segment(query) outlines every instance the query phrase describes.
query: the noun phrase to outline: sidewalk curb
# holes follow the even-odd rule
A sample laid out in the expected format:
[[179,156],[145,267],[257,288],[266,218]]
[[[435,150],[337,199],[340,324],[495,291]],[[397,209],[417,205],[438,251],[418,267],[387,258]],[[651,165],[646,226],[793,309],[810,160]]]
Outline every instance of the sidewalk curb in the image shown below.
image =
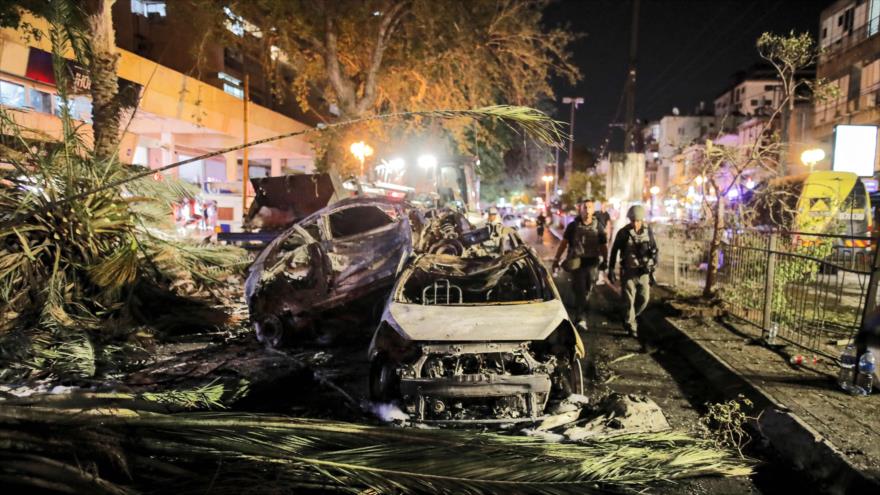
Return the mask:
[[759,433],[772,447],[778,455],[794,467],[822,484],[820,490],[826,493],[880,493],[880,480],[854,466],[844,453],[762,387],[740,373],[710,349],[690,337],[686,330],[680,328],[666,317],[643,318],[642,324],[655,335],[676,338],[677,351],[716,388],[724,397],[732,399],[741,394],[754,402],[756,411],[761,411],[756,426]]

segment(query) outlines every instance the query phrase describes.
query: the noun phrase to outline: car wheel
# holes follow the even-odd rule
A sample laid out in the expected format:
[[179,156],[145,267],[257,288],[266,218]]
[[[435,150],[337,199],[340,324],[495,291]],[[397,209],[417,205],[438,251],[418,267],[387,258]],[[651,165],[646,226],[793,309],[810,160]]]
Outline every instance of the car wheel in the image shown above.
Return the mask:
[[258,341],[271,348],[280,348],[286,343],[286,330],[282,322],[275,316],[268,316],[259,321],[255,322],[256,337]]
[[584,380],[581,359],[574,358],[569,369],[569,380],[570,392],[573,394],[584,395]]
[[400,394],[398,393],[399,381],[395,367],[384,355],[379,355],[371,361],[369,389],[372,400],[386,402],[396,398]]

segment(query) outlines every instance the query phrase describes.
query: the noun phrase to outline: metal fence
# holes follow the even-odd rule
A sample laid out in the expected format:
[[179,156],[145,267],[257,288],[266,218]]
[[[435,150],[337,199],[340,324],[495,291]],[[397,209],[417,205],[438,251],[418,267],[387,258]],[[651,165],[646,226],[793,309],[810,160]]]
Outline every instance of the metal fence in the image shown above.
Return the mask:
[[[716,286],[728,313],[759,328],[765,336],[775,326],[777,339],[812,353],[832,358],[838,357],[842,345],[851,341],[866,315],[877,306],[877,261],[871,238],[863,237],[727,229],[722,232]],[[703,291],[705,284],[712,230],[700,227],[657,225],[654,230],[660,252],[660,262],[656,275],[658,282],[670,285],[680,292],[695,294]]]

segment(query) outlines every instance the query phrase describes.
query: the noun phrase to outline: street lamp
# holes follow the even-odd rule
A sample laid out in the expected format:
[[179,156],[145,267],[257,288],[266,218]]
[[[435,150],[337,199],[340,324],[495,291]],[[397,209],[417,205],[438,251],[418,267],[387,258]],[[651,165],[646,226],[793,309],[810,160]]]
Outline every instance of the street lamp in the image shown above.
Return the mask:
[[433,155],[429,154],[425,154],[418,157],[417,162],[420,167],[426,170],[433,168],[437,166],[437,158]]
[[579,105],[584,103],[584,97],[563,97],[562,103],[571,105],[570,122],[569,145],[568,156],[565,169],[566,181],[569,180],[573,165],[573,153],[574,133],[575,111]]
[[825,151],[819,148],[814,149],[808,149],[803,152],[800,157],[802,162],[805,166],[809,167],[810,172],[812,172],[814,165],[825,158]]
[[649,191],[651,195],[651,211],[652,215],[654,215],[656,211],[656,197],[659,193],[660,192],[660,188],[658,186],[654,185],[649,190]]
[[363,180],[365,176],[364,166],[366,158],[373,155],[373,148],[364,142],[360,141],[351,144],[350,149],[351,153],[359,160],[361,166],[360,169],[360,175]]
[[545,197],[544,201],[545,205],[545,213],[549,213],[550,195],[550,186],[554,179],[554,175],[543,175],[542,180],[545,184]]

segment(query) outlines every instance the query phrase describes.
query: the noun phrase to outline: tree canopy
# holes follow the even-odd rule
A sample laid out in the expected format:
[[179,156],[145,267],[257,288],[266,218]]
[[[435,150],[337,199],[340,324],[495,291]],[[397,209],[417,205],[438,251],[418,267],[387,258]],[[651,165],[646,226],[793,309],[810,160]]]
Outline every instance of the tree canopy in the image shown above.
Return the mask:
[[[291,91],[302,111],[314,111],[328,121],[356,118],[375,113],[436,109],[460,109],[496,104],[532,105],[553,95],[550,79],[557,76],[573,83],[580,77],[566,47],[578,36],[562,29],[547,29],[542,22],[542,12],[549,0],[483,0],[437,4],[430,0],[349,0],[327,1],[299,0],[240,0],[234,1],[192,0],[212,12],[216,36],[239,36],[226,29],[226,22],[244,22],[242,31],[263,43],[264,68],[278,89]],[[446,123],[444,127],[456,152],[475,155],[475,150],[500,152],[496,132],[484,127],[473,128],[469,123]],[[290,81],[278,75],[285,67],[292,69]],[[501,170],[485,171],[484,175],[499,175]]]

